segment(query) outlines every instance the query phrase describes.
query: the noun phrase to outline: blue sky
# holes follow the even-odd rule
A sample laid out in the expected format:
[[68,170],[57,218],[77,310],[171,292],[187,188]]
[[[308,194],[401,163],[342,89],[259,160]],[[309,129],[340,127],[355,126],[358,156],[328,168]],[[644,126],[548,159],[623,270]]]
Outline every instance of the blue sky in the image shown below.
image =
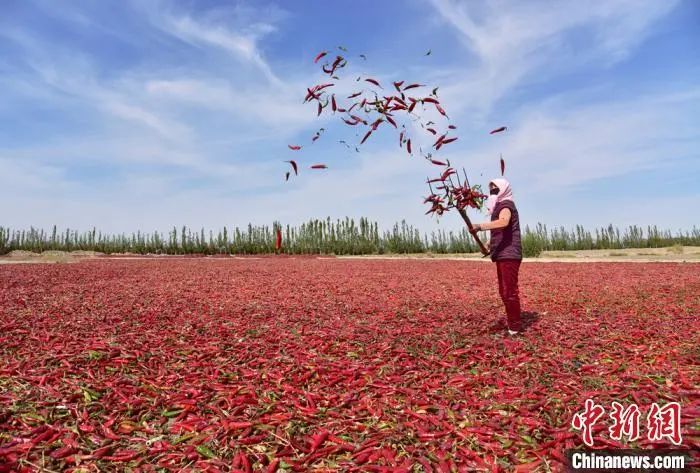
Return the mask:
[[[6,204],[0,214],[0,225],[18,228],[52,226],[112,231],[163,230],[183,224],[197,228],[280,222],[294,224],[316,217],[368,216],[386,228],[402,218],[424,230],[460,228],[459,216],[451,213],[439,220],[424,216],[425,177],[436,170],[399,149],[392,133],[377,134],[358,153],[346,151],[337,139],[360,140],[336,118],[316,119],[314,108],[302,103],[306,88],[324,79],[312,62],[317,51],[345,46],[355,71],[387,81],[404,79],[440,87],[439,95],[461,137],[441,154],[483,183],[498,175],[498,155],[503,154],[523,223],[557,225],[657,224],[673,230],[695,226],[700,204],[700,3],[689,1],[626,0],[599,2],[490,2],[446,0],[241,2],[235,1],[99,1],[3,0],[0,10],[0,197]],[[300,177],[284,183],[285,160],[296,158],[303,167]],[[311,147],[310,138],[321,125],[329,131]],[[506,134],[491,136],[487,131],[504,124],[510,128]],[[309,171],[308,164],[327,162],[328,171]],[[306,145],[300,153],[287,150],[288,142]]]

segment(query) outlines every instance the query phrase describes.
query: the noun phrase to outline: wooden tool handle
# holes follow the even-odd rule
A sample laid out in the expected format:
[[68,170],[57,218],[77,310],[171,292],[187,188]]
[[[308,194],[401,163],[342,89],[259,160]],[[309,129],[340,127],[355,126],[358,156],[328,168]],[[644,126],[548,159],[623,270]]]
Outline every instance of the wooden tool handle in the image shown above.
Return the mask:
[[483,255],[486,256],[489,254],[489,251],[481,241],[476,233],[471,233],[473,229],[473,226],[465,210],[463,209],[458,209],[459,213],[465,222],[470,231],[470,232],[476,241]]

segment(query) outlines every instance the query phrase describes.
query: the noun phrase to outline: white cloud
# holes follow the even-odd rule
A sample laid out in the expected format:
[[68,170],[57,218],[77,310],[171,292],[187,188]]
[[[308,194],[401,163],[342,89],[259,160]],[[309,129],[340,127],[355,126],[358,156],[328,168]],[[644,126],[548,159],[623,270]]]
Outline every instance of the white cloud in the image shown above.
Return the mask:
[[624,0],[601,2],[562,1],[558,2],[512,2],[508,1],[462,2],[455,0],[431,0],[432,5],[445,22],[454,27],[465,46],[476,57],[478,65],[461,72],[458,79],[444,89],[444,96],[449,99],[451,109],[457,111],[465,108],[480,113],[487,113],[494,103],[526,80],[537,81],[588,64],[612,64],[622,59],[649,34],[651,25],[674,7],[677,1],[668,2]]

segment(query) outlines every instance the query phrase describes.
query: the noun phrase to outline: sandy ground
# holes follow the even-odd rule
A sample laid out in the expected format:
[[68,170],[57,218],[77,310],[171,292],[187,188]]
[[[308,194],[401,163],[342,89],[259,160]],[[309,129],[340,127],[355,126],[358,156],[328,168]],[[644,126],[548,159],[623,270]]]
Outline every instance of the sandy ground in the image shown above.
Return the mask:
[[[544,251],[538,258],[524,258],[524,262],[613,262],[700,262],[700,247],[691,246],[679,247],[605,250]],[[395,259],[405,258],[418,259],[430,259],[469,260],[490,262],[490,258],[483,258],[480,253],[457,254],[428,254],[392,255],[342,256],[337,258]]]
[[[525,258],[524,262],[536,262],[540,263],[555,262],[636,262],[644,263],[655,262],[679,262],[700,263],[700,247],[693,246],[677,247],[612,250],[549,251],[543,252],[539,258]],[[14,251],[6,255],[0,256],[0,264],[35,263],[73,263],[95,258],[106,259],[145,259],[138,255],[106,255],[97,252],[81,251],[68,252],[58,251],[48,251],[40,254],[26,251]],[[489,258],[483,258],[480,253],[458,254],[427,254],[385,255],[338,256],[318,256],[318,258],[361,259],[412,259],[435,260],[461,260],[491,262]],[[261,259],[253,256],[232,257],[232,259]],[[154,260],[162,258],[179,258],[176,256],[150,256]],[[223,257],[219,256],[211,259],[220,259]]]

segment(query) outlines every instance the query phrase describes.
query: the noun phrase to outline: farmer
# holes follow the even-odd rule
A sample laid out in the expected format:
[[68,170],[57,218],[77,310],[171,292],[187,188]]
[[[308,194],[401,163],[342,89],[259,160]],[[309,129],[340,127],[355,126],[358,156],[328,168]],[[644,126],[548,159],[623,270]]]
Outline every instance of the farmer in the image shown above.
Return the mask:
[[490,195],[486,201],[486,206],[491,218],[490,222],[473,225],[472,233],[485,230],[491,230],[491,239],[486,245],[490,250],[491,261],[496,262],[500,296],[505,306],[507,317],[508,334],[515,335],[521,331],[521,316],[518,285],[518,273],[522,258],[522,253],[518,212],[512,199],[511,188],[507,180],[500,178],[489,182]]

